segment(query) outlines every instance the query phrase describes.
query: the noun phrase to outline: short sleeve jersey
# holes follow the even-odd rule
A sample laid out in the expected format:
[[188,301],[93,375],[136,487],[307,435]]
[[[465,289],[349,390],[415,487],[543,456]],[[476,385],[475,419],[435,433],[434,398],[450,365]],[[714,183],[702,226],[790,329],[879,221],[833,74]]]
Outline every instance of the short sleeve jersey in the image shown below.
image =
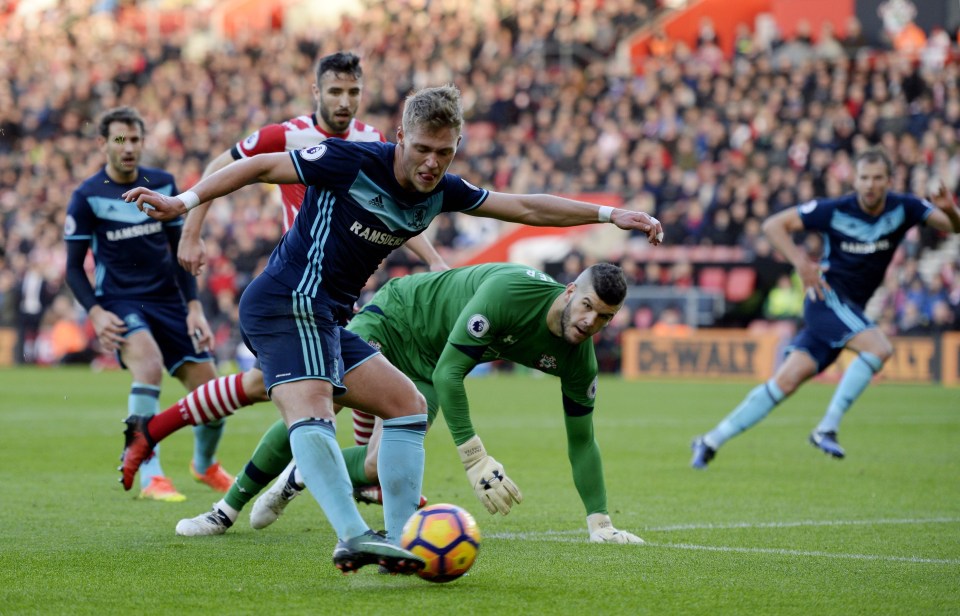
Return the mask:
[[395,178],[393,167],[395,143],[355,143],[335,138],[318,145],[290,153],[301,182],[308,187],[300,213],[271,256],[265,272],[289,288],[312,298],[322,286],[328,295],[338,301],[352,304],[359,297],[360,291],[385,257],[408,239],[421,233],[440,212],[469,211],[481,206],[489,191],[475,187],[454,174],[446,174],[430,194],[404,190]]
[[855,193],[836,199],[815,200],[799,206],[798,210],[805,229],[821,231],[824,242],[822,264],[825,270],[824,279],[838,294],[863,307],[883,281],[888,266],[898,245],[911,227],[925,221],[935,207],[928,201],[906,194],[888,193],[881,214],[873,216],[861,210]]
[[[275,153],[306,148],[319,144],[329,138],[340,138],[348,141],[367,142],[382,142],[386,140],[379,130],[354,119],[350,123],[346,132],[339,134],[328,133],[319,126],[314,115],[302,115],[279,124],[271,124],[263,127],[247,136],[244,140],[235,144],[231,150],[232,157],[236,160],[264,153]],[[280,188],[283,211],[283,232],[289,231],[299,210],[307,188],[300,184],[282,184]]]
[[[392,280],[375,297],[373,301],[386,294],[384,309],[392,329],[408,332],[407,342],[418,349],[407,349],[406,353],[417,353],[434,366],[448,343],[453,345],[481,362],[503,359],[559,377],[563,394],[581,406],[592,409],[596,395],[598,366],[592,341],[576,345],[552,334],[547,327],[547,312],[565,287],[540,271],[516,264],[484,264],[436,273],[415,274]],[[430,375],[417,375],[430,381]]]
[[143,186],[165,195],[177,194],[174,178],[168,173],[159,169],[140,167],[137,179],[130,184],[119,184],[111,180],[104,169],[81,184],[74,192],[68,207],[64,228],[65,241],[89,241],[95,261],[94,291],[97,297],[128,297],[169,299],[179,294],[176,278],[176,264],[164,227],[183,225],[181,217],[168,222],[156,222],[120,196],[134,187]]

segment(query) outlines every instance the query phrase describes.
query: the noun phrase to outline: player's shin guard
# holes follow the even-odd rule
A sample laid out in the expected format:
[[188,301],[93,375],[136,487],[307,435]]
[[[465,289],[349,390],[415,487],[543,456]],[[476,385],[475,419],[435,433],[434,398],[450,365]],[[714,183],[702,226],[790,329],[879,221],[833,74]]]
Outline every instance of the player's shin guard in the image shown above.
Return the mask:
[[283,421],[279,420],[270,427],[261,439],[250,460],[242,472],[237,475],[235,483],[230,489],[224,499],[228,505],[239,511],[265,487],[283,471],[292,458],[288,431]]
[[883,365],[883,360],[872,353],[862,352],[851,363],[845,372],[830,402],[825,415],[817,427],[816,432],[837,432],[841,420],[854,401],[860,396],[869,384],[873,376],[881,370]]
[[704,440],[711,448],[716,449],[732,437],[748,429],[760,421],[770,413],[774,407],[782,401],[785,396],[774,380],[770,379],[752,390],[740,404],[711,431],[704,436]]
[[420,414],[384,420],[377,467],[383,494],[384,517],[388,538],[395,543],[399,541],[403,525],[418,508],[421,492],[425,457],[423,443],[427,425],[427,414]]
[[292,451],[304,481],[311,494],[320,505],[334,529],[339,539],[344,540],[356,537],[366,532],[369,528],[359,513],[352,497],[353,490],[341,452],[336,440],[334,425],[331,420],[312,418],[296,422],[289,428],[289,437]]
[[202,475],[214,462],[218,445],[222,437],[226,422],[222,419],[215,422],[211,422],[193,427],[194,435],[194,443],[193,468],[197,473]]

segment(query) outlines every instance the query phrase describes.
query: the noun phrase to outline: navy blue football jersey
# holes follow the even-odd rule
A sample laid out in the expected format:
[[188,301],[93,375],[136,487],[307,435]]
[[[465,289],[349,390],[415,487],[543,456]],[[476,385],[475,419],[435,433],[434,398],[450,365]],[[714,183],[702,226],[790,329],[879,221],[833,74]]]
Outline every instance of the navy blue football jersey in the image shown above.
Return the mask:
[[314,298],[321,285],[332,298],[347,303],[355,302],[368,279],[387,255],[408,240],[425,230],[433,219],[442,212],[468,211],[481,206],[489,191],[475,187],[453,174],[446,174],[431,193],[402,190],[393,172],[395,144],[377,142],[361,143],[330,138],[321,144],[290,153],[300,179],[308,187],[299,215],[272,254],[265,271],[287,287]]
[[69,204],[64,229],[64,236],[66,241],[89,241],[95,260],[94,290],[97,297],[171,298],[181,296],[176,280],[176,264],[164,226],[182,226],[182,219],[166,222],[155,221],[120,197],[123,193],[137,186],[143,186],[165,195],[172,195],[178,193],[172,175],[160,169],[140,167],[137,180],[128,184],[119,184],[109,178],[104,169],[82,183],[74,192]]
[[838,294],[863,307],[883,281],[888,266],[896,249],[910,228],[925,221],[935,208],[930,202],[910,195],[888,192],[882,213],[875,217],[860,209],[855,193],[835,199],[816,200],[799,206],[798,211],[806,229],[820,231],[824,241],[824,251],[821,263],[825,270],[824,279]]

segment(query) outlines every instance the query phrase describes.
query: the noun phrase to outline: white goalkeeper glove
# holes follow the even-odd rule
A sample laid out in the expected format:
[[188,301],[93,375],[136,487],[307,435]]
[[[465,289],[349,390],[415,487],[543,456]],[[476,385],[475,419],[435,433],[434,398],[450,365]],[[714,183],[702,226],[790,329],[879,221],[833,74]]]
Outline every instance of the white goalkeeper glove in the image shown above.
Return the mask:
[[601,513],[595,513],[587,516],[587,523],[590,542],[599,543],[623,543],[644,544],[644,540],[631,533],[614,528],[609,515]]
[[499,512],[504,515],[508,514],[512,507],[514,502],[518,504],[522,501],[522,494],[513,481],[506,476],[502,465],[489,455],[477,435],[457,447],[462,462],[466,471],[468,479],[473,487],[478,498],[492,515]]

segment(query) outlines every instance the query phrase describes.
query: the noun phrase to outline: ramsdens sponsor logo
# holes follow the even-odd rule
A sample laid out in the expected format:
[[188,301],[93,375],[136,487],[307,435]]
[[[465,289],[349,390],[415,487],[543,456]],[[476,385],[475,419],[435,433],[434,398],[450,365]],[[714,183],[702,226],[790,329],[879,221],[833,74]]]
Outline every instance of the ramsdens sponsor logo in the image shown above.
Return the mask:
[[151,222],[115,230],[108,230],[106,236],[108,241],[116,241],[129,239],[162,232],[162,222]]
[[842,251],[853,254],[873,254],[877,252],[891,250],[890,240],[884,239],[876,242],[869,242],[863,243],[842,241],[840,245]]
[[350,227],[351,232],[360,237],[367,240],[372,243],[394,247],[402,245],[408,238],[394,236],[368,227],[356,221]]

